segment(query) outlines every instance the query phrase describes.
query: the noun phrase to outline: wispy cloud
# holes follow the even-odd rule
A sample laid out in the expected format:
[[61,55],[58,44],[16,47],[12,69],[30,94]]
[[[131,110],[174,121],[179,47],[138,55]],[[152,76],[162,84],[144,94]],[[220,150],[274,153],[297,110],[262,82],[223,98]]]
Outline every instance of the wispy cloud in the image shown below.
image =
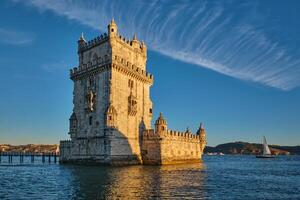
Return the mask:
[[[255,1],[244,3],[238,1],[231,3],[208,1],[184,1],[162,0],[145,1],[135,0],[130,1],[118,0],[87,1],[81,0],[30,0],[26,1],[18,0],[12,0],[16,2],[21,2],[37,8],[42,12],[48,10],[65,17],[96,29],[106,30],[106,26],[111,18],[115,18],[123,35],[130,37],[134,32],[138,33],[140,38],[146,41],[150,49],[183,61],[205,67],[223,74],[244,80],[252,81],[283,90],[290,90],[300,85],[300,53],[299,49],[291,48],[281,37],[277,37],[281,29],[280,24],[276,23],[269,23],[268,18],[263,12],[259,13],[256,8],[259,1]],[[288,30],[284,30],[288,35]]]
[[16,30],[1,28],[0,29],[0,43],[12,45],[24,45],[32,43],[34,39],[33,35],[27,32],[20,31]]

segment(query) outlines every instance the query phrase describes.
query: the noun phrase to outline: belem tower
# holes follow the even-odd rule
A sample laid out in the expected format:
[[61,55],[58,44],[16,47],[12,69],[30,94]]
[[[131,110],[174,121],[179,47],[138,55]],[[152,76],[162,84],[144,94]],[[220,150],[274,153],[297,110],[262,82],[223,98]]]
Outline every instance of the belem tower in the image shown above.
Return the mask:
[[155,127],[151,130],[151,123],[153,112],[153,106],[150,97],[150,88],[153,83],[153,76],[146,71],[147,48],[144,42],[139,42],[135,34],[132,40],[127,40],[120,35],[116,24],[113,19],[108,26],[108,33],[87,42],[82,35],[78,41],[78,48],[79,66],[70,70],[70,78],[74,82],[73,99],[74,108],[70,118],[69,133],[71,140],[60,141],[60,163],[83,163],[116,165],[137,164],[168,164],[194,162],[200,162],[206,142],[205,128],[201,125],[195,135],[188,130],[184,132],[173,131],[167,128],[167,122],[161,113],[155,123]]

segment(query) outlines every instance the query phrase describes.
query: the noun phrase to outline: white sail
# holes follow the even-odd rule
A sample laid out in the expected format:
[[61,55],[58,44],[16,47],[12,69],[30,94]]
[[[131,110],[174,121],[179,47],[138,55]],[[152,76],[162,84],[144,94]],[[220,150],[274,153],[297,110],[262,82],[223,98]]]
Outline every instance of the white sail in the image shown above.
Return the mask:
[[267,144],[266,138],[264,136],[263,139],[263,155],[271,155],[271,152]]

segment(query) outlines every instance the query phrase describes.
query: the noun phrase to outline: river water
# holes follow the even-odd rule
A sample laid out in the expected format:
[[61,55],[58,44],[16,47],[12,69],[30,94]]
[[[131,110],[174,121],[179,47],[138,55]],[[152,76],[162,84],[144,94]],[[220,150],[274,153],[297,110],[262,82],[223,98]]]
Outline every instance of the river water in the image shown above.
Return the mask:
[[13,164],[8,164],[6,158],[2,158],[0,166],[0,199],[95,199],[273,199],[300,199],[300,156],[284,156],[273,159],[257,159],[253,156],[203,156],[204,164],[198,164],[177,165],[159,166],[138,166],[116,167],[90,166],[80,166],[52,164],[44,164],[37,159],[33,165],[26,158],[23,164],[18,164],[18,158],[15,158]]

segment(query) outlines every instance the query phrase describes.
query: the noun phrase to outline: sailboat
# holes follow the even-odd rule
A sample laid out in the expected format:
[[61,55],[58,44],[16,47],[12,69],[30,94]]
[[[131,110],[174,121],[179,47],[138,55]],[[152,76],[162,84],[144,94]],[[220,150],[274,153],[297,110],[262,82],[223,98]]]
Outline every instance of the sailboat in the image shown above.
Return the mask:
[[263,154],[261,155],[257,155],[256,158],[274,158],[274,156],[272,155],[267,143],[265,136],[263,138],[263,144],[262,142],[263,146]]

